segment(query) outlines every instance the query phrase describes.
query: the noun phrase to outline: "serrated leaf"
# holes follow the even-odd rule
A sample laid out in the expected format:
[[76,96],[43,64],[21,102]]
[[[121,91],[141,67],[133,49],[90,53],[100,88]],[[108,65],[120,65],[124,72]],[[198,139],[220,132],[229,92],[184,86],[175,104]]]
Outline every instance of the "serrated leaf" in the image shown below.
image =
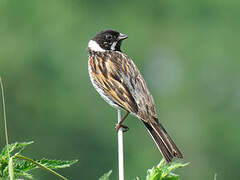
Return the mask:
[[65,161],[61,160],[51,160],[44,158],[39,161],[36,161],[42,165],[47,167],[51,169],[64,168],[69,167],[73,164],[75,164],[78,160]]
[[25,172],[34,168],[29,168],[30,165],[31,167],[31,163],[28,162],[23,160],[13,159],[13,157],[9,158],[13,160],[14,160],[14,165],[11,160],[10,162],[9,160],[9,165],[7,164],[3,171],[1,172],[3,172],[1,177],[7,177],[11,176],[10,177],[14,174],[15,177],[22,176],[24,176],[31,179],[33,177],[29,174]]
[[[44,158],[40,160],[35,161],[42,165],[51,169],[64,168],[69,167],[73,164],[77,162],[78,160],[65,161],[61,160],[51,160]],[[35,164],[34,164],[31,162],[23,160],[16,159],[15,168],[25,172],[33,169],[39,167]]]
[[25,177],[29,179],[33,179],[33,176],[30,174],[26,172],[15,169],[14,168],[14,173],[16,177]]
[[112,170],[110,170],[110,171],[106,173],[101,177],[100,178],[99,180],[109,180],[109,178],[112,172]]
[[56,172],[50,169],[64,168],[69,167],[73,164],[77,162],[78,160],[65,161],[61,160],[51,160],[44,158],[40,160],[36,161],[24,156],[20,155],[20,154],[24,149],[27,146],[33,143],[33,141],[29,142],[18,142],[10,144],[2,149],[2,151],[0,154],[0,179],[8,179],[10,178],[11,180],[16,179],[13,177],[25,177],[29,179],[33,179],[33,176],[27,172],[34,169],[40,167],[46,170],[63,179],[67,179],[66,178]]
[[8,150],[10,154],[13,152],[19,153],[23,151],[21,150],[24,150],[25,147],[33,143],[33,141],[29,141],[31,142],[18,142],[11,144],[7,145],[9,146],[6,145],[3,149],[1,153],[1,156],[7,156],[8,154]]
[[184,163],[186,164],[175,162],[177,163],[171,163],[169,167],[168,166],[169,171],[173,171],[178,168],[184,167],[190,164],[191,163]]
[[36,168],[36,165],[28,161],[23,160],[15,159],[15,169],[16,169],[20,171],[26,172],[35,168]]
[[[29,171],[39,167],[34,162],[30,162],[35,160],[28,161],[29,158],[23,159],[18,158],[22,155],[17,154],[14,158],[13,171],[13,173],[10,173],[8,163],[6,166],[3,171],[3,173],[2,177],[9,177],[9,175],[14,174],[15,177],[25,177],[31,179],[33,179],[32,175],[27,172]],[[78,161],[78,160],[67,161],[57,160],[49,160],[45,158],[38,161],[34,161],[46,167],[47,168],[53,169],[70,167],[70,166]]]
[[185,164],[177,162],[167,163],[163,160],[161,160],[157,167],[153,167],[153,168],[148,170],[146,180],[178,180],[178,175],[177,175],[171,172],[178,168],[183,167],[188,165],[190,163],[185,163]]
[[162,174],[162,170],[161,169],[157,167],[153,167],[153,168],[148,170],[147,173],[147,175],[146,180],[159,180]]

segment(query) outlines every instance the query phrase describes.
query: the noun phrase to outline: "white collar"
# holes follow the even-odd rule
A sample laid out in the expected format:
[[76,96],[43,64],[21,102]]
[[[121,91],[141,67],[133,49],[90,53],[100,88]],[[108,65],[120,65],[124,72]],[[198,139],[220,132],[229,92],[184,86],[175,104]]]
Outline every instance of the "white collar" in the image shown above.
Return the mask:
[[100,46],[96,41],[92,40],[90,40],[88,44],[88,48],[93,51],[98,51],[102,52],[107,51],[102,48]]

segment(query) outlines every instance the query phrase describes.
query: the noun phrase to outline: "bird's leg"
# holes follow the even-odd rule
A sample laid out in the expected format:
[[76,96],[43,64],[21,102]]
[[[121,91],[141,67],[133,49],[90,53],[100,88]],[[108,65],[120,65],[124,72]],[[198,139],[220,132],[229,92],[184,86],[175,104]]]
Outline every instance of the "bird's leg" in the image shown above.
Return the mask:
[[116,128],[115,126],[117,133],[118,131],[121,127],[123,128],[123,132],[125,132],[129,130],[130,129],[126,126],[122,124],[125,119],[126,119],[129,114],[129,111],[127,111],[125,115],[121,120],[120,122],[116,124]]

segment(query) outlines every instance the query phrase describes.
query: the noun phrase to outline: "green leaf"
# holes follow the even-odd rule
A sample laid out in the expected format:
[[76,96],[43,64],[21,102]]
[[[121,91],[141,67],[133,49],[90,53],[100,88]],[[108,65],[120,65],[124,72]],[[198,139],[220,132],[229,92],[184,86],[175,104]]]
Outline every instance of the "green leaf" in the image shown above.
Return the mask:
[[[36,161],[37,162],[42,165],[51,169],[55,169],[62,168],[70,167],[70,166],[78,161],[78,160],[67,161],[57,160],[51,160],[44,158],[44,159]],[[34,169],[39,167],[37,165],[32,163],[32,162],[27,161],[18,159],[16,159],[15,165],[14,169],[18,171],[18,173],[22,172],[26,172]]]
[[77,162],[79,161],[77,160],[66,161],[60,160],[51,160],[44,158],[39,161],[36,161],[39,163],[51,169],[63,168],[70,167],[71,165],[76,163]]
[[11,177],[13,173],[15,177],[23,176],[31,179],[33,177],[30,174],[26,173],[28,171],[36,167],[34,166],[33,165],[33,164],[24,160],[14,159],[16,158],[11,157],[10,160],[11,158],[14,162],[13,163],[9,161],[9,164],[5,164],[4,170],[3,168],[2,171],[1,177],[5,177],[5,178],[10,176]]
[[168,168],[169,171],[173,171],[178,168],[184,167],[190,164],[191,163],[185,163],[185,164],[177,162],[173,163],[172,162]]
[[20,173],[21,172],[25,172],[22,170],[28,171],[35,168],[39,168],[39,167],[51,173],[56,176],[57,176],[62,179],[67,180],[65,177],[58,173],[52,170],[52,169],[61,168],[69,167],[71,165],[77,162],[78,160],[67,161],[57,160],[49,160],[45,158],[41,160],[37,161],[21,155],[20,154],[16,154],[15,157],[19,161],[18,164],[15,169],[19,168]]
[[18,159],[14,159],[15,165],[15,170],[26,172],[31,170],[37,167],[36,166],[36,165],[28,161]]
[[17,177],[25,177],[29,179],[33,179],[33,176],[30,174],[26,172],[20,170],[14,169],[14,175]]
[[190,163],[185,163],[185,164],[178,162],[167,163],[163,160],[161,160],[157,167],[153,167],[153,168],[148,170],[146,180],[178,180],[178,178],[179,176],[171,172],[179,168],[189,165],[188,164]]
[[112,170],[110,170],[110,171],[106,173],[101,177],[100,178],[99,180],[109,180],[109,178],[112,172]]
[[[28,171],[32,170],[40,167],[35,163],[37,163],[47,168],[51,169],[64,168],[69,167],[73,164],[77,162],[78,160],[67,161],[57,160],[51,160],[44,158],[40,160],[36,161],[32,160],[17,153],[16,155],[10,158],[14,160],[15,161],[5,161],[7,160],[6,158],[4,162],[2,159],[2,161],[4,165],[3,167],[1,163],[0,172],[2,172],[2,173],[0,177],[6,178],[13,175],[13,173],[15,177],[25,177],[31,179],[33,178],[31,174],[28,173]],[[23,157],[24,158],[19,158],[19,157]],[[1,160],[1,156],[0,158]]]
[[1,153],[1,156],[7,156],[8,154],[8,150],[9,152],[11,157],[12,156],[11,154],[14,153],[19,153],[23,151],[25,147],[33,143],[33,141],[29,141],[31,142],[18,142],[11,144],[8,145],[8,149],[7,146],[7,145],[4,147]]

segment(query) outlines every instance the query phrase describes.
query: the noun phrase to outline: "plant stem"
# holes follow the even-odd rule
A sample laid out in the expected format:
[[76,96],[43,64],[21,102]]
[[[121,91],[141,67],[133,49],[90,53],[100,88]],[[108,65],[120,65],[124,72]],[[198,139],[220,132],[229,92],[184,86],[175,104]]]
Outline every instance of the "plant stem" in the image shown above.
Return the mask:
[[2,101],[3,111],[4,125],[5,133],[6,143],[8,154],[9,159],[10,159],[10,155],[8,149],[8,136],[7,125],[6,110],[5,102],[4,89],[2,79],[0,76],[0,83],[1,89]]
[[[119,180],[124,180],[124,163],[123,148],[123,133],[122,128],[119,128],[118,133],[118,154],[119,170]],[[121,120],[121,110],[118,109],[118,124]]]
[[11,157],[9,161],[9,166],[8,164],[9,168],[8,167],[9,170],[9,176],[10,180],[15,180],[14,175],[13,161],[13,157]]
[[16,154],[15,157],[20,159],[28,161],[38,166],[39,167],[40,167],[48,171],[54,175],[59,177],[60,178],[64,180],[66,180],[68,179],[64,177],[51,169],[33,160],[27,157],[23,156],[19,154]]

